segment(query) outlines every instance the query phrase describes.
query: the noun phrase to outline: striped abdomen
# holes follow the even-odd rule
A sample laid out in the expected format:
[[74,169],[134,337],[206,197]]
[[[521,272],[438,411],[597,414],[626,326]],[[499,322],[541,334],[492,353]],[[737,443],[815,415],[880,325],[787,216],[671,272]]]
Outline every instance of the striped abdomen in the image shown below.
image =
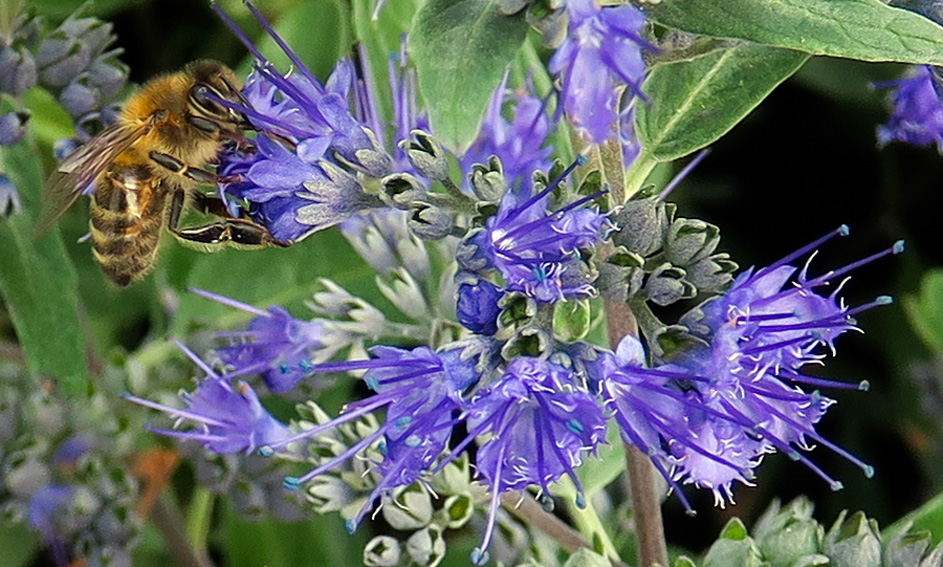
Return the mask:
[[89,223],[94,257],[108,277],[119,286],[125,286],[144,276],[155,263],[164,219],[164,212],[169,192],[160,178],[153,175],[149,167],[145,165],[113,167],[99,180],[91,203]]

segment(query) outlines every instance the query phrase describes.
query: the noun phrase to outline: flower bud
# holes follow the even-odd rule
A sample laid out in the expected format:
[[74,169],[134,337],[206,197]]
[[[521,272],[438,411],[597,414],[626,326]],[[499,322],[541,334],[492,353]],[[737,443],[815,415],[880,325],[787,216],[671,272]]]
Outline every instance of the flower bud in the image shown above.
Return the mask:
[[37,71],[35,61],[29,52],[24,49],[17,49],[3,45],[0,49],[0,93],[7,93],[18,97],[37,83]]
[[406,548],[407,552],[416,565],[424,565],[433,566],[438,564],[444,556],[446,551],[446,545],[442,535],[442,529],[433,525],[418,531],[408,538],[406,542]]
[[89,66],[94,57],[100,54],[113,40],[112,25],[93,18],[70,19],[63,22],[61,26],[48,35],[40,45],[36,58],[40,79],[49,86],[62,87],[70,83]]
[[685,267],[706,257],[713,253],[720,241],[719,229],[713,225],[697,219],[677,219],[671,224],[666,241],[666,259],[677,266]]
[[725,526],[718,540],[711,546],[703,560],[703,567],[728,567],[734,565],[758,565],[762,564],[760,552],[752,538],[750,538],[745,527],[740,519],[734,517]]
[[62,91],[59,96],[59,102],[70,116],[77,118],[94,110],[99,104],[101,100],[101,94],[95,87],[89,84],[87,76],[83,76],[68,84]]
[[492,156],[487,165],[479,164],[475,164],[470,175],[470,182],[476,196],[483,201],[496,202],[504,195],[507,189],[506,181],[501,163],[498,159]]
[[411,203],[423,200],[427,193],[426,189],[416,177],[407,173],[395,173],[384,177],[381,181],[381,197],[386,203],[395,208],[403,210],[410,210],[412,207]]
[[668,231],[669,213],[665,204],[659,201],[654,196],[649,198],[630,200],[611,218],[618,229],[612,236],[613,243],[643,257],[648,257],[662,249]]
[[438,181],[448,178],[450,167],[443,148],[436,138],[421,130],[412,130],[413,139],[402,140],[399,145],[405,152],[410,162],[419,174],[429,179]]
[[698,290],[684,279],[686,274],[684,270],[665,263],[654,270],[645,284],[645,290],[650,300],[655,304],[665,306],[676,302],[680,300],[694,297]]
[[837,567],[881,567],[881,542],[876,521],[867,519],[863,512],[857,512],[850,517],[846,519],[847,511],[843,511],[825,537],[823,543],[823,551],[831,560],[830,565]]
[[500,311],[498,303],[503,294],[497,286],[487,280],[479,280],[473,284],[463,283],[458,286],[458,299],[456,309],[458,321],[468,329],[475,333],[483,335],[493,335],[497,330],[497,318]]
[[400,564],[401,550],[399,541],[390,536],[377,536],[368,542],[363,551],[363,562],[366,567],[395,567]]
[[29,117],[29,113],[25,112],[10,112],[0,117],[0,146],[11,146],[20,142],[25,135],[26,131],[25,125]]
[[89,83],[98,89],[103,99],[108,99],[117,95],[126,84],[129,70],[127,66],[119,61],[116,56],[121,50],[115,50],[96,59],[87,70]]
[[440,208],[427,203],[417,202],[412,205],[412,211],[408,219],[407,224],[412,232],[419,238],[425,240],[440,240],[451,234],[454,223],[452,217]]

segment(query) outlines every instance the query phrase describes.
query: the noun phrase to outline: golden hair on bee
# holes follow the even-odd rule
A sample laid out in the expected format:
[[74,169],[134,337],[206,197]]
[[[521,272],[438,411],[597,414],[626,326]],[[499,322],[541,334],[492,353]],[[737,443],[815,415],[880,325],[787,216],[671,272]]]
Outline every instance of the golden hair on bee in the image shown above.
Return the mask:
[[[144,84],[128,101],[117,121],[65,158],[47,182],[41,214],[37,222],[37,235],[47,231],[90,185],[94,187],[89,212],[93,256],[108,277],[118,285],[125,286],[143,277],[155,263],[163,225],[181,241],[210,251],[224,245],[255,247],[289,245],[275,239],[266,228],[245,218],[232,217],[221,201],[195,189],[201,184],[216,185],[218,176],[206,167],[214,163],[224,141],[240,143],[250,125],[238,109],[245,102],[240,92],[240,83],[231,70],[222,64],[211,60],[199,60],[188,65],[181,71],[162,75]],[[223,217],[217,222],[203,226],[179,227],[181,212],[188,203],[195,203],[202,211]]]

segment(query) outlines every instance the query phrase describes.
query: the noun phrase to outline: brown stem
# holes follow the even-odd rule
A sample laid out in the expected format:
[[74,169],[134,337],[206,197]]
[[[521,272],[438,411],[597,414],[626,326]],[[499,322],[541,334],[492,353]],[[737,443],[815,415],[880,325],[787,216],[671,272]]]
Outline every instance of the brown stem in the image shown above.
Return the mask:
[[[557,517],[545,511],[530,495],[513,490],[501,494],[501,501],[504,508],[528,524],[538,528],[557,542],[565,551],[572,553],[580,549],[595,551],[591,545],[580,533],[569,526]],[[610,559],[614,567],[627,567],[626,564]]]
[[[668,565],[668,559],[659,499],[653,467],[648,457],[636,447],[626,444],[626,458],[638,545],[638,560],[640,567],[649,567],[655,564]],[[606,302],[607,326],[611,346],[614,350],[621,339],[627,335],[638,336],[638,327],[634,314],[624,302]]]
[[180,567],[213,567],[212,561],[203,550],[196,550],[190,543],[184,530],[185,521],[176,506],[167,494],[164,494],[156,500],[151,510],[149,517],[162,536],[173,559],[173,564]]

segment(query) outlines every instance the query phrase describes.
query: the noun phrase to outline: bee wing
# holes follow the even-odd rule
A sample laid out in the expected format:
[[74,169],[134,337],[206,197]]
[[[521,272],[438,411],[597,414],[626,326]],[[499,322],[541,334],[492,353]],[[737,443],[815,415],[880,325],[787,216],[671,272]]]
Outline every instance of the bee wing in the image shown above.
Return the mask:
[[132,124],[116,124],[107,128],[76,150],[65,159],[47,181],[42,200],[41,211],[36,223],[35,235],[39,236],[48,230],[78,198],[89,185],[94,183],[115,160],[122,153],[148,132],[155,122],[155,116],[149,120],[138,125]]

